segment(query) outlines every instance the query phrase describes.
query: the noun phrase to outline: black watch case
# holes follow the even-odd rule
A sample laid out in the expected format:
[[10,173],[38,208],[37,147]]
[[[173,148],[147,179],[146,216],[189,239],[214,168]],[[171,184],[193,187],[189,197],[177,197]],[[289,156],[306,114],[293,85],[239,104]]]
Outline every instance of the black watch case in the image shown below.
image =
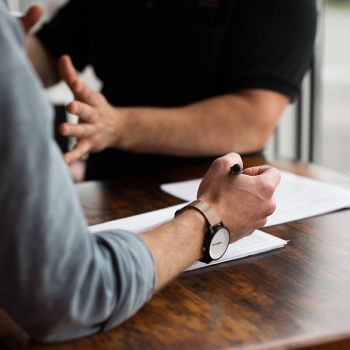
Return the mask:
[[230,234],[229,230],[225,227],[223,222],[221,220],[221,224],[213,227],[211,225],[207,225],[207,231],[204,240],[202,250],[204,256],[200,261],[209,264],[211,261],[220,259],[225,253],[228,247],[230,239]]

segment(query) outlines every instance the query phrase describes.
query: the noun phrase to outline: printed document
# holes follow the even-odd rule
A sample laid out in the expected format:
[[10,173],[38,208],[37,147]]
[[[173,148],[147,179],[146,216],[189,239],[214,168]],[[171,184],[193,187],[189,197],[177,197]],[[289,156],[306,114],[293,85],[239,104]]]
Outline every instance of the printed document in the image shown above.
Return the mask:
[[[274,249],[283,247],[288,242],[279,238],[264,232],[256,230],[253,234],[238,241],[230,245],[222,258],[209,264],[205,264],[197,261],[186,270],[196,269],[219,263],[265,252]],[[178,205],[142,214],[116,220],[92,226],[88,228],[91,233],[103,231],[119,229],[126,230],[136,233],[142,232],[154,227],[158,226],[163,223],[169,221],[173,218],[176,211],[184,206],[184,204]]]
[[[268,219],[266,227],[293,221],[323,214],[350,207],[350,190],[344,188],[301,176],[285,171],[279,170],[281,174],[281,181],[275,192],[276,204],[277,204],[276,211]],[[186,201],[192,201],[196,199],[197,192],[201,179],[193,180],[161,185],[161,189],[170,194]]]
[[[296,175],[289,172],[280,170],[281,176],[281,181],[275,192],[277,207],[275,213],[269,217],[265,227],[284,223],[305,218],[323,214],[341,209],[350,207],[350,190],[301,176]],[[283,240],[274,236],[258,230],[257,230],[250,236],[242,239],[230,245],[227,251],[222,258],[208,265],[200,262],[195,263],[186,270],[190,270],[199,268],[264,252],[274,249],[283,247],[288,241]],[[168,221],[172,219],[176,211],[188,203],[182,204],[130,217],[112,221],[88,227],[91,233],[95,233],[103,230],[124,229],[135,233],[139,233]],[[201,179],[193,180],[161,185],[162,190],[168,193],[186,201],[192,201],[196,199],[197,192]]]

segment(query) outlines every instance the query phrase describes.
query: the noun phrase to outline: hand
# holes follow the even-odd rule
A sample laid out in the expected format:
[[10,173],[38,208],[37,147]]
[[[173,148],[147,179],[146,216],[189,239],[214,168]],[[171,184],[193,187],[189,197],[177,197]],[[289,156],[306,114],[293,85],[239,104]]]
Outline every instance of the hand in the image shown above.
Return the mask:
[[276,205],[274,197],[274,192],[280,180],[280,174],[275,168],[269,167],[256,167],[247,169],[240,175],[232,175],[229,168],[236,163],[243,165],[240,156],[235,153],[229,153],[223,157],[216,159],[211,166],[201,183],[198,191],[197,198],[202,200],[209,204],[223,221],[230,231],[231,235],[231,243],[254,232],[254,230],[262,227],[266,224],[267,218],[275,211]]
[[44,12],[43,8],[39,5],[32,5],[28,10],[23,18],[21,18],[22,23],[26,34],[28,34],[33,27],[38,23]]
[[117,135],[116,131],[120,131],[122,126],[121,119],[121,114],[117,109],[110,105],[102,94],[94,91],[81,80],[72,63],[69,57],[65,55],[60,58],[58,64],[59,72],[62,78],[68,85],[74,94],[76,100],[67,105],[67,112],[79,116],[79,124],[73,125],[66,123],[61,124],[59,129],[61,134],[65,136],[75,137],[79,140],[72,151],[66,153],[64,156],[67,163],[72,162],[82,157],[88,152],[98,152],[108,147],[115,142]]

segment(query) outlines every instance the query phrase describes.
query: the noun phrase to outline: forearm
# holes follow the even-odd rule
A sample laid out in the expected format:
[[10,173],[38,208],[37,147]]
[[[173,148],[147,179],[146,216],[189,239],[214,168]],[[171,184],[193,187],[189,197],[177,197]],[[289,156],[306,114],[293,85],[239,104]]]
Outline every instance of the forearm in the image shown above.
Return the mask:
[[121,131],[116,131],[117,136],[113,147],[135,152],[146,153],[157,153],[181,156],[214,156],[233,151],[240,153],[246,153],[261,150],[276,127],[277,121],[288,101],[287,97],[271,91],[260,90],[261,94],[252,94],[248,90],[217,97],[195,103],[185,107],[164,109],[160,108],[129,108],[120,110],[122,117]]
[[45,87],[48,87],[53,85],[60,81],[61,79],[58,72],[57,63],[57,59],[49,53],[39,40],[34,36],[27,36],[27,52],[30,59],[35,69],[42,81]]
[[60,131],[63,135],[79,138],[75,148],[65,155],[66,162],[70,162],[78,159],[88,152],[99,152],[107,147],[115,148],[131,152],[170,155],[175,156],[217,156],[232,152],[247,153],[261,150],[276,127],[279,118],[289,101],[288,97],[277,92],[260,89],[249,89],[211,98],[185,106],[176,108],[114,107],[109,104],[102,94],[93,91],[81,81],[68,56],[62,56],[59,61],[59,68],[60,74],[74,93],[76,99],[67,106],[68,113],[76,114],[80,119],[81,124],[73,126],[65,123],[60,127]]
[[148,245],[155,259],[157,274],[157,281],[156,289],[157,291],[179,274],[190,265],[201,258],[201,248],[203,243],[205,227],[205,222],[203,216],[195,210],[188,210],[173,220],[159,227],[140,235]]

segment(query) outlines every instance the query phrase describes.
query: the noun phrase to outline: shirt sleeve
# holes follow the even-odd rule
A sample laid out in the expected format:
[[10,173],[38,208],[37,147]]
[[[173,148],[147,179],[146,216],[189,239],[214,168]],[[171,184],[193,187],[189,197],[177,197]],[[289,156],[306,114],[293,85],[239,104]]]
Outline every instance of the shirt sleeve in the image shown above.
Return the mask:
[[50,53],[57,58],[65,54],[70,56],[77,70],[82,71],[89,62],[88,52],[92,33],[88,22],[90,7],[90,0],[71,0],[66,4],[60,8],[56,14],[49,22],[45,23],[42,27],[36,34],[37,38],[40,40],[47,50]]
[[0,306],[35,339],[42,341],[58,341],[70,339],[113,328],[137,312],[140,307],[150,299],[155,287],[156,273],[154,259],[146,243],[139,236],[123,231],[101,232],[95,235],[88,234],[86,223],[67,168],[52,135],[53,111],[33,70],[27,60],[22,46],[24,42],[22,31],[15,19],[7,15],[4,4],[0,2],[0,211]]
[[317,17],[315,0],[267,0],[263,1],[257,0],[249,1],[236,1],[234,15],[226,40],[226,46],[224,52],[221,81],[225,90],[230,91],[252,88],[258,88],[276,91],[289,96],[293,101],[298,94],[302,79],[306,71],[310,66],[316,29],[316,23]]

